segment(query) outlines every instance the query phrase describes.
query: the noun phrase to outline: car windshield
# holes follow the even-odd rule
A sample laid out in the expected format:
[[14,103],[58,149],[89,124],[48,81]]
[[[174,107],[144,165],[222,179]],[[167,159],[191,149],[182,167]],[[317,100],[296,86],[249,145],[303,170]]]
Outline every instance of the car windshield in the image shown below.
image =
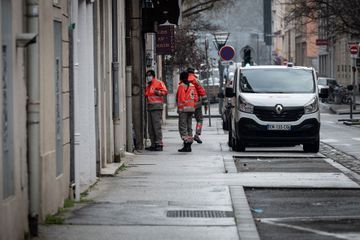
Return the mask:
[[242,92],[261,93],[311,93],[315,92],[315,88],[313,75],[311,70],[301,69],[243,69],[240,75],[240,83],[239,85]]
[[326,83],[326,79],[322,78],[321,79],[319,77],[318,81],[318,84],[321,85],[328,85]]
[[328,79],[327,81],[327,85],[333,85],[337,86],[338,84],[336,80],[334,79]]

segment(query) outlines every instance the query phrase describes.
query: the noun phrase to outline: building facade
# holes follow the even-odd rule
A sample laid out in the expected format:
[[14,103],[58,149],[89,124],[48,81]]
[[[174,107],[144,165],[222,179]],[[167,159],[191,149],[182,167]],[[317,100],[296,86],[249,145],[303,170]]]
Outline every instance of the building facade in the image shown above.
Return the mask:
[[102,171],[110,164],[121,161],[127,147],[127,128],[133,129],[131,122],[127,122],[126,89],[126,36],[125,0],[101,1],[80,0],[76,1],[62,0],[43,1],[35,0],[1,0],[0,35],[1,50],[0,55],[0,86],[2,90],[0,97],[1,126],[0,145],[0,239],[23,239],[30,235],[36,235],[38,224],[44,222],[47,216],[54,214],[63,206],[65,199],[80,198],[80,194],[96,182]]
[[29,231],[36,231],[36,224],[45,220],[46,215],[56,213],[59,207],[63,205],[64,199],[68,197],[69,189],[70,158],[69,103],[69,41],[67,31],[69,23],[68,6],[68,1],[16,1],[1,0],[1,7],[1,65],[2,87],[3,91],[1,97],[1,117],[2,133],[0,138],[2,143],[0,200],[1,219],[0,232],[1,239],[22,239]]

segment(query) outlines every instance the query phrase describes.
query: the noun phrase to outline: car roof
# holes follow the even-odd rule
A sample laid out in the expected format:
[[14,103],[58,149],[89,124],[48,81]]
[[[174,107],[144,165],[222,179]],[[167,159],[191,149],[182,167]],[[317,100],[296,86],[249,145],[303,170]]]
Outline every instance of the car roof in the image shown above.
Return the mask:
[[298,66],[294,66],[290,67],[283,65],[255,65],[257,66],[252,66],[238,67],[242,70],[253,69],[301,69],[308,70],[312,70],[314,69],[310,67]]
[[331,80],[337,80],[335,78],[325,77],[318,77],[318,79],[322,79]]

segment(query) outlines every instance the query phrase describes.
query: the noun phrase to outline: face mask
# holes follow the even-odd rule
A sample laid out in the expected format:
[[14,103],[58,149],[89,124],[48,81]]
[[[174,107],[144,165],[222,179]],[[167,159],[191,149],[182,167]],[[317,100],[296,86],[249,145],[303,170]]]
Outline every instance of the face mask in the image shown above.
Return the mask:
[[153,77],[151,76],[147,76],[146,78],[147,82],[148,82],[152,81]]

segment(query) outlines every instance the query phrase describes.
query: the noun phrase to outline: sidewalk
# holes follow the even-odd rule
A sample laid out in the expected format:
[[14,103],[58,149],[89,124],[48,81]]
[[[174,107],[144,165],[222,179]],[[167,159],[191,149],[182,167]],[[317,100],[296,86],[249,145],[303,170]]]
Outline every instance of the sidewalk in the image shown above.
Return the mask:
[[224,159],[228,158],[233,162],[230,151],[222,151],[226,146],[227,137],[221,129],[221,119],[212,119],[212,127],[208,127],[208,120],[204,119],[203,144],[193,143],[193,153],[178,153],[177,149],[182,145],[178,132],[177,119],[172,118],[165,121],[163,130],[165,147],[163,152],[152,152],[148,151],[138,152],[126,164],[126,168],[114,177],[101,178],[87,198],[91,201],[85,204],[77,204],[75,208],[65,214],[64,224],[58,225],[40,225],[40,240],[65,240],[69,239],[86,240],[102,239],[151,240],[169,239],[174,240],[192,239],[197,240],[238,240],[240,234],[243,239],[258,240],[259,238],[243,189],[244,182],[256,182],[257,177],[246,177],[236,174],[226,174]]
[[[240,239],[253,240],[260,240],[243,187],[280,188],[353,188],[358,186],[343,174],[325,173],[313,173],[299,172],[295,173],[261,172],[237,172],[233,157],[234,152],[230,151],[227,145],[227,136],[222,129],[222,121],[218,118],[212,119],[212,126],[209,128],[208,119],[204,119],[203,144],[193,143],[191,153],[180,153],[176,151],[182,146],[178,131],[177,119],[173,118],[165,120],[163,131],[165,147],[163,152],[152,152],[148,151],[138,152],[127,160],[124,168],[115,177],[104,177],[91,189],[85,203],[78,203],[72,208],[61,215],[63,224],[40,225],[40,240],[102,240],[106,239],[143,240],[236,240]],[[250,151],[245,153],[236,153],[237,156],[259,156],[257,152]],[[299,153],[281,153],[282,156],[289,156],[304,155],[303,151]],[[308,154],[308,157],[318,157],[318,154]]]
[[[349,114],[350,114],[350,108],[349,104],[326,104],[329,108],[330,111],[336,114],[342,115]],[[360,114],[360,96],[358,95],[356,95],[356,110],[353,110],[353,114]]]

